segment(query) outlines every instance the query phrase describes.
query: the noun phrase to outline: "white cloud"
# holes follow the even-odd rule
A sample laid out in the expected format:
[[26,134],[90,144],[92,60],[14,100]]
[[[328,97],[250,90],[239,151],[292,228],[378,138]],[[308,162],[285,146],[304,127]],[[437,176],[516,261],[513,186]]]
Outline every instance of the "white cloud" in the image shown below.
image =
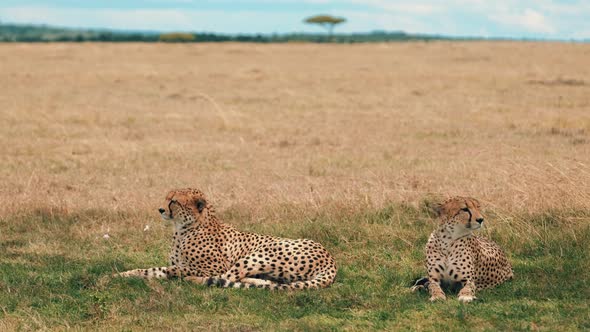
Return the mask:
[[527,8],[521,13],[516,14],[514,13],[500,13],[489,15],[490,19],[499,23],[515,27],[519,27],[531,32],[546,34],[553,34],[556,32],[556,28],[552,24],[544,15],[537,11],[529,8]]
[[10,22],[23,23],[45,24],[58,26],[94,28],[106,28],[120,30],[188,31],[204,31],[226,33],[268,33],[297,30],[293,27],[309,28],[302,23],[302,16],[297,13],[269,13],[253,11],[240,11],[230,12],[219,10],[152,9],[77,9],[30,6],[24,7],[0,8],[0,17],[10,18]]
[[552,25],[546,18],[545,16],[538,12],[534,10],[530,9],[526,9],[521,17],[522,21],[522,25],[530,31],[536,32],[547,33],[554,33],[556,30]]
[[379,9],[395,13],[406,14],[428,15],[440,11],[444,10],[444,5],[441,6],[440,2],[432,1],[399,1],[377,0],[349,0],[350,3],[366,5]]
[[346,17],[348,21],[346,28],[352,31],[369,31],[373,30],[396,31],[402,30],[406,32],[422,32],[420,33],[430,32],[430,27],[422,23],[420,20],[400,14],[394,14],[386,12],[380,13],[365,13],[350,11],[342,12],[342,16]]
[[553,15],[569,16],[573,16],[584,15],[587,19],[590,12],[590,1],[580,1],[573,3],[561,3],[554,1],[548,1],[539,1],[534,3],[542,10],[545,12],[550,13]]
[[[411,32],[434,33],[456,35],[476,35],[483,30],[488,37],[543,37],[571,39],[569,38],[586,39],[590,38],[590,1],[586,0],[563,1],[549,0],[450,0],[445,1],[435,0],[346,0],[350,3],[363,4],[374,9],[371,14],[373,22],[378,22],[381,28],[389,27]],[[352,20],[348,21],[353,24]]]

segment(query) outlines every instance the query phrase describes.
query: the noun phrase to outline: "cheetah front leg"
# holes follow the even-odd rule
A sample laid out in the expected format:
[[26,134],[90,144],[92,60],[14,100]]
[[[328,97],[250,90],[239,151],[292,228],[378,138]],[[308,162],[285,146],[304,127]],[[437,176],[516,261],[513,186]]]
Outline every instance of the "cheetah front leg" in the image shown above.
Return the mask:
[[473,281],[472,280],[468,280],[460,291],[458,295],[458,298],[460,302],[468,303],[471,302],[476,299],[475,293],[476,287]]
[[440,285],[440,281],[437,277],[433,277],[429,276],[429,282],[428,289],[431,296],[429,300],[432,302],[439,300],[446,300],[446,296]]
[[431,295],[430,300],[432,302],[439,300],[446,300],[445,294],[441,287],[441,282],[443,278],[444,267],[441,263],[443,262],[443,255],[434,250],[430,247],[427,247],[427,258],[428,280],[429,281],[428,288],[430,295]]
[[[473,271],[476,269],[475,262],[473,258],[474,254],[470,248],[465,248],[463,252],[459,255],[452,255],[450,258],[451,265],[454,269],[449,272],[449,276],[453,281],[462,283],[462,287],[458,295],[459,302],[469,303],[476,299],[475,293],[477,288],[474,281],[475,276]],[[459,248],[453,252],[460,252]]]

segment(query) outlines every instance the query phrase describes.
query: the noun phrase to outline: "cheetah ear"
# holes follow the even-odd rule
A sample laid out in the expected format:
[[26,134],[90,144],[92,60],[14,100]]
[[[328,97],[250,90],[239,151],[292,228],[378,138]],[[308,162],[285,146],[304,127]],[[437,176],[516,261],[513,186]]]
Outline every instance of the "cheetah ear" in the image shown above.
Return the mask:
[[206,200],[202,198],[198,198],[195,203],[198,211],[200,213],[202,212],[206,205]]
[[420,203],[420,208],[424,211],[431,217],[440,217],[443,212],[443,206],[444,198],[441,194],[437,193],[427,193]]
[[455,208],[457,208],[455,203],[451,201],[451,203],[448,199],[441,202],[436,205],[435,210],[437,214],[437,217],[449,216],[450,212],[451,214]]
[[435,212],[437,217],[441,217],[445,212],[445,208],[443,203],[437,203],[433,208],[434,212]]

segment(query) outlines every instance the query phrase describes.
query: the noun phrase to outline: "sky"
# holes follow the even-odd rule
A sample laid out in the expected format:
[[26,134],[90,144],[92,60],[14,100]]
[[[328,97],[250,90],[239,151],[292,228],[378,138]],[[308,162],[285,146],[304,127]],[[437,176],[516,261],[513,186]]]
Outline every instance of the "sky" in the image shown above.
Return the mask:
[[356,32],[369,32],[377,30],[457,36],[551,39],[590,39],[590,0],[446,0],[235,0],[27,0],[0,0],[0,22],[44,24],[63,27],[90,28],[102,28],[119,30],[182,31],[200,32],[262,34],[301,32],[322,32],[321,28],[303,23],[304,18],[318,14],[326,14],[347,18],[346,22],[336,27],[335,32],[347,33]]

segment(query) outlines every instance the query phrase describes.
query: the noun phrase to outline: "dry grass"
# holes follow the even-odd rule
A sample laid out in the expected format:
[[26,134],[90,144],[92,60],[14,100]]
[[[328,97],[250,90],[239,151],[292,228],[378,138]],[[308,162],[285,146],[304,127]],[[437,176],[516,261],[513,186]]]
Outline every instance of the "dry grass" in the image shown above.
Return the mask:
[[554,208],[590,208],[590,89],[587,85],[529,84],[533,81],[580,81],[590,76],[590,45],[555,43],[478,42],[466,43],[435,42],[423,43],[350,45],[148,44],[1,44],[0,136],[4,147],[0,178],[1,215],[33,207],[51,207],[65,210],[100,209],[153,211],[169,188],[191,186],[203,188],[222,209],[237,206],[255,213],[273,213],[274,207],[289,203],[317,211],[328,204],[366,203],[378,208],[390,201],[418,202],[428,193],[473,195],[506,212],[532,212]]

